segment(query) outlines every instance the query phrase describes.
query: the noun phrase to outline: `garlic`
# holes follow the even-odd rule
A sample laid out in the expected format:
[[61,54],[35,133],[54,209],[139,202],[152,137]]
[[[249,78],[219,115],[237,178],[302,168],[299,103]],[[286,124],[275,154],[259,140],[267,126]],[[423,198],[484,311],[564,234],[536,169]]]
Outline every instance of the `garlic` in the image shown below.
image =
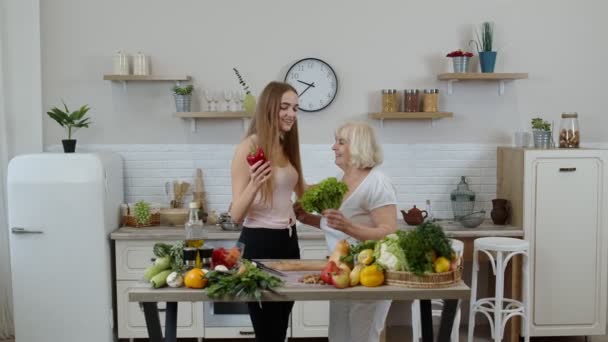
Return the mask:
[[172,272],[167,276],[167,280],[166,281],[169,286],[175,288],[181,287],[183,284],[183,278],[181,274],[177,272]]
[[223,265],[217,265],[214,269],[214,271],[227,272],[229,271],[227,267]]

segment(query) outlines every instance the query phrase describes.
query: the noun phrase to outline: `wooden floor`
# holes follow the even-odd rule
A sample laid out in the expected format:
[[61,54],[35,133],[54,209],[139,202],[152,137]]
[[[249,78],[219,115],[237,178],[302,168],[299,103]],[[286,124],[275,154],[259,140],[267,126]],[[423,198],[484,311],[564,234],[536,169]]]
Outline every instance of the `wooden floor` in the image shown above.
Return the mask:
[[[387,336],[387,342],[400,342],[411,341],[411,330],[407,327],[391,327]],[[531,338],[531,341],[536,342],[583,342],[585,341],[584,337],[538,337],[536,338]],[[491,342],[489,333],[481,330],[475,337],[475,342]],[[327,338],[316,338],[314,339],[290,339],[290,342],[327,342]],[[236,340],[218,339],[206,339],[204,341],[230,342],[253,341],[250,339],[240,339]],[[467,338],[467,332],[465,327],[460,333],[460,341],[466,342]],[[180,342],[195,342],[197,339],[179,339]],[[11,339],[9,340],[0,340],[0,342],[15,342],[15,340]],[[148,339],[134,339],[138,342],[144,342]]]

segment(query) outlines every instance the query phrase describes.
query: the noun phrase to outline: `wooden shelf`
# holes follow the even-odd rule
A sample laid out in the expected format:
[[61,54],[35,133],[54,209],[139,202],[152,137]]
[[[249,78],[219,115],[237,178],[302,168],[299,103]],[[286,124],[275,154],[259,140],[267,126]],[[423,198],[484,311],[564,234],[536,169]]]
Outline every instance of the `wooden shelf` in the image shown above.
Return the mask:
[[127,75],[114,75],[110,74],[108,75],[104,75],[103,78],[104,80],[115,81],[187,81],[191,79],[191,77],[187,75]]
[[452,95],[453,91],[453,82],[460,81],[499,81],[499,95],[504,95],[504,81],[511,81],[521,79],[528,79],[528,73],[446,73],[438,75],[438,80],[448,81],[448,94]]
[[528,79],[528,73],[446,73],[438,75],[438,80],[507,80]]
[[244,112],[179,112],[174,114],[180,118],[190,118],[211,119],[231,119],[252,118],[251,114]]
[[191,131],[196,133],[196,119],[243,119],[243,130],[246,131],[248,127],[247,126],[247,119],[252,118],[252,115],[246,112],[242,111],[240,112],[179,112],[175,113],[175,116],[183,119],[187,119],[191,120]]
[[395,119],[393,120],[402,119],[408,120],[419,119],[437,119],[450,117],[454,116],[452,112],[383,112],[379,113],[370,113],[369,116],[372,119],[382,119],[380,120],[389,119]]

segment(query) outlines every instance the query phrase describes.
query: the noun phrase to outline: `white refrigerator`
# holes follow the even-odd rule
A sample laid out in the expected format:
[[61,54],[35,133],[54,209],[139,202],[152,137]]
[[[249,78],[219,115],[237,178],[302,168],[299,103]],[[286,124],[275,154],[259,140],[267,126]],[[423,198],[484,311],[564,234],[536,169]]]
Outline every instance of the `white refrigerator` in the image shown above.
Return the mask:
[[113,292],[111,247],[109,233],[119,227],[120,217],[120,205],[123,201],[123,162],[119,155],[108,153],[82,154],[66,154],[42,153],[15,157],[9,164],[7,182],[9,228],[15,327],[16,340],[20,342],[67,341],[107,342],[114,340],[112,301]]

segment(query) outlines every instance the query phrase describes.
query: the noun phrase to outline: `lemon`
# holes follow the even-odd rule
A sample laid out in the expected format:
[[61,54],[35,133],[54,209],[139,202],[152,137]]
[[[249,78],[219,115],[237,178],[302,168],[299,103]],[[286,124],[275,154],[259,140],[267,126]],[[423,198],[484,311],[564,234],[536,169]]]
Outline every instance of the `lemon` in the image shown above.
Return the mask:
[[449,271],[451,266],[451,263],[447,258],[443,257],[439,257],[435,260],[434,265],[434,270],[436,273],[440,273]]

